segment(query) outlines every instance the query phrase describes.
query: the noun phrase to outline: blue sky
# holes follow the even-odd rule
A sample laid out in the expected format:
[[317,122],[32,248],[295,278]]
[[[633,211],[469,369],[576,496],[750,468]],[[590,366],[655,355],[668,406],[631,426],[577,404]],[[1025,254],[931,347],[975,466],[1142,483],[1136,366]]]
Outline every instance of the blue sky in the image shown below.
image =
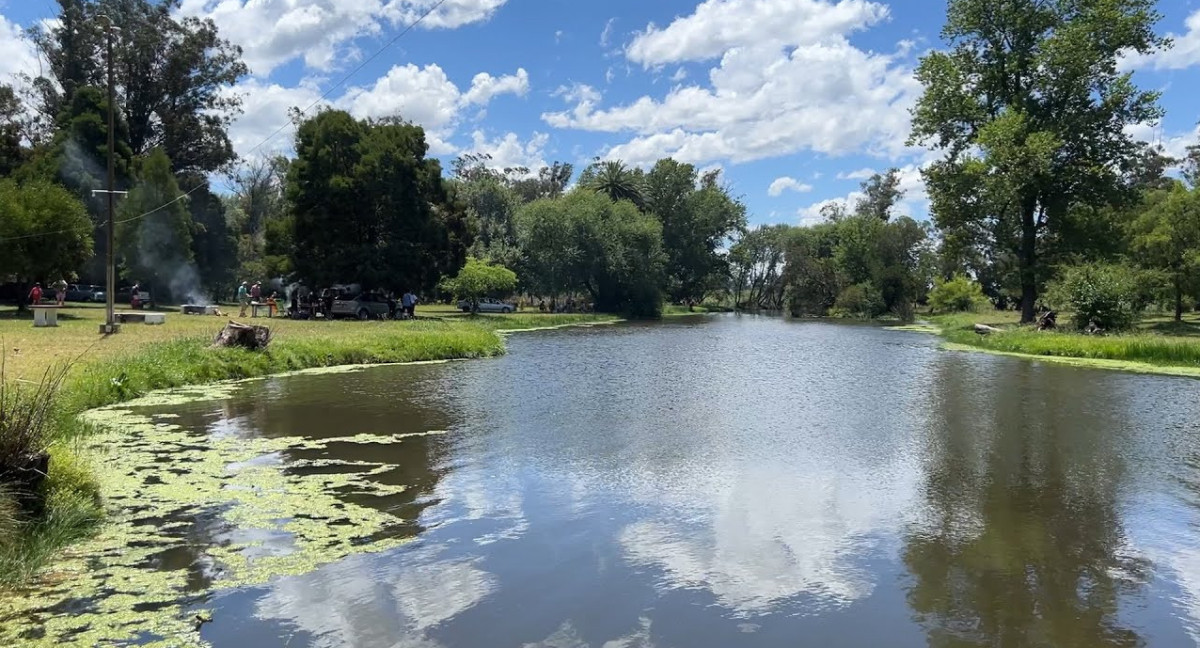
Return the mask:
[[[919,55],[939,46],[944,0],[911,0],[889,3],[864,0],[608,0],[446,0],[428,18],[337,87],[333,84],[388,42],[437,0],[183,0],[182,13],[213,18],[226,37],[241,45],[254,74],[235,89],[245,97],[244,112],[230,132],[240,153],[288,151],[291,129],[256,149],[285,119],[289,106],[306,107],[332,88],[326,102],[364,117],[398,114],[425,126],[434,152],[448,161],[461,152],[488,152],[499,164],[535,166],[561,159],[581,167],[597,155],[645,166],[668,154],[706,169],[717,166],[749,207],[752,223],[809,223],[828,200],[851,200],[864,174],[893,166],[901,168],[905,211],[922,218],[927,208],[918,170],[929,154],[906,147],[909,108],[920,92],[911,75]],[[1153,57],[1128,61],[1143,86],[1162,90],[1167,116],[1161,124],[1136,126],[1135,133],[1176,153],[1200,138],[1200,0],[1162,0],[1159,32],[1174,34],[1176,48]],[[37,52],[19,36],[21,29],[53,15],[55,0],[0,0],[0,80],[38,69]]]

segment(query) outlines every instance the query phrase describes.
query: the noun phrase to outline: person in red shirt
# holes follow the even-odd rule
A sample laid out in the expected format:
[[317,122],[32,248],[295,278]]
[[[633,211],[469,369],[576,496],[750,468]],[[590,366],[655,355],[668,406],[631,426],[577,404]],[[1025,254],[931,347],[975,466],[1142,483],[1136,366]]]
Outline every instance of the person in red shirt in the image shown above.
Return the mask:
[[39,283],[35,283],[29,294],[29,298],[32,305],[39,305],[42,298],[43,293]]

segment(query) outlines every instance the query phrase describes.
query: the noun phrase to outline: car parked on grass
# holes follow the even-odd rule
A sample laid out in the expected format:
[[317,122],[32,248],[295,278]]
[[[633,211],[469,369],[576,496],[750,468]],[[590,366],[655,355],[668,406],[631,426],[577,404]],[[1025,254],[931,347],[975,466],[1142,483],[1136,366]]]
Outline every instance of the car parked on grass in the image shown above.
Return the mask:
[[333,299],[330,312],[333,317],[354,317],[361,320],[374,319],[383,319],[389,317],[390,309],[386,296],[375,293],[362,293],[352,297],[344,296]]
[[77,302],[104,302],[106,299],[106,294],[103,288],[99,285],[77,284],[68,284],[66,295],[66,301]]
[[511,313],[517,311],[517,304],[496,299],[489,298],[479,299],[477,305],[468,300],[463,300],[457,303],[458,308],[464,312],[471,312],[475,310],[482,313]]

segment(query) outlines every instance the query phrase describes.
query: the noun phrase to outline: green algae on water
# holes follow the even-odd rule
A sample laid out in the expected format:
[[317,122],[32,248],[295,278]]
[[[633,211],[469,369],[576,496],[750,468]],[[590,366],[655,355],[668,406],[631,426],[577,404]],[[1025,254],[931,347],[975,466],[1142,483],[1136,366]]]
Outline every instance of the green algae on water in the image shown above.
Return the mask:
[[[406,521],[388,513],[339,499],[337,492],[388,497],[406,489],[371,479],[395,467],[385,463],[323,459],[292,460],[285,457],[286,451],[322,449],[336,443],[404,443],[407,438],[444,434],[440,429],[420,433],[323,438],[245,438],[204,436],[170,423],[157,413],[141,414],[131,409],[229,397],[237,387],[229,383],[154,394],[122,405],[86,412],[83,418],[103,431],[91,441],[90,459],[106,469],[97,472],[111,517],[99,535],[74,547],[28,591],[0,600],[0,640],[23,645],[99,645],[147,640],[146,645],[201,645],[194,617],[185,612],[213,591],[264,584],[279,577],[304,573],[354,554],[384,551],[408,541],[397,531]],[[339,469],[332,472],[294,471],[298,467]]]

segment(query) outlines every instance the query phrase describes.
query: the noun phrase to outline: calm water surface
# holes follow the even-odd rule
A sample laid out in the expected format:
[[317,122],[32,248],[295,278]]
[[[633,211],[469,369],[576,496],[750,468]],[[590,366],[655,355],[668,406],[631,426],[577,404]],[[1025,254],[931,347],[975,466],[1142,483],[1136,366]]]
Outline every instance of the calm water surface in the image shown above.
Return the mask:
[[[1192,646],[1200,636],[1200,382],[1078,369],[992,356],[939,351],[934,336],[742,316],[516,335],[503,359],[281,378],[245,384],[230,400],[162,408],[199,438],[334,437],[442,432],[396,442],[336,443],[275,458],[310,471],[353,462],[389,466],[370,478],[408,489],[385,496],[344,495],[397,518],[389,533],[412,541],[384,552],[361,554],[265,585],[210,593],[198,604],[214,613],[200,634],[215,646],[718,648],[733,646]],[[198,570],[209,537],[200,533],[173,568]],[[286,545],[286,538],[265,538],[261,550]]]

